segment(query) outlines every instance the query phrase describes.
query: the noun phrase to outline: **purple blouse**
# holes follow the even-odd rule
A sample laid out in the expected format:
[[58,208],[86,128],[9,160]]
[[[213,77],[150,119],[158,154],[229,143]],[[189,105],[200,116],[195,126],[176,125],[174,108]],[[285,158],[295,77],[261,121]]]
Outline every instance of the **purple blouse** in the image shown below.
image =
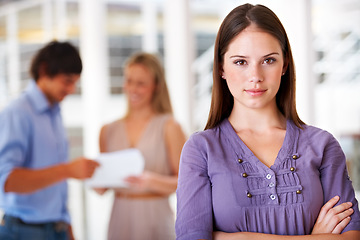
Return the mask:
[[177,207],[176,232],[177,240],[212,239],[212,231],[237,232],[254,232],[285,235],[301,235],[310,234],[315,223],[321,207],[330,199],[337,195],[341,196],[339,203],[352,201],[354,210],[350,222],[343,231],[360,230],[360,215],[352,184],[347,173],[344,153],[336,140],[330,133],[311,126],[306,126],[302,129],[298,128],[292,121],[288,120],[285,138],[274,164],[269,168],[260,161],[242,141],[233,129],[229,121],[225,119],[220,125],[215,128],[193,134],[184,146],[181,157],[177,194]]

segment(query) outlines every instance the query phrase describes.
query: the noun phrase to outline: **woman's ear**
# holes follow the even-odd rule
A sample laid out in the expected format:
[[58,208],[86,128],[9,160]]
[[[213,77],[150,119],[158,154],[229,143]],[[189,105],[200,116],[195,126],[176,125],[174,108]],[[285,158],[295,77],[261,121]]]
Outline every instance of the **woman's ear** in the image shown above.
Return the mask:
[[224,72],[222,68],[223,67],[220,67],[219,72],[219,74],[222,79],[226,79]]
[[287,61],[283,63],[285,64],[284,65],[282,71],[282,76],[285,75],[286,72],[288,67],[288,61]]

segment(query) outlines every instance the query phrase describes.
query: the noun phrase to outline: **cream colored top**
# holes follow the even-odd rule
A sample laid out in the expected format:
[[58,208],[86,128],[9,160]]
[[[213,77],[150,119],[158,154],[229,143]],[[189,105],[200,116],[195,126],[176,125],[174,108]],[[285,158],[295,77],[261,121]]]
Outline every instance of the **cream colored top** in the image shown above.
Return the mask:
[[[150,171],[164,175],[172,175],[171,170],[170,163],[168,158],[165,140],[165,123],[171,118],[171,114],[160,114],[151,118],[144,130],[135,148],[139,149],[143,156],[145,161],[145,170]],[[104,148],[106,152],[110,152],[120,150],[131,148],[128,138],[124,119],[120,119],[104,126],[103,134]],[[130,188],[129,191],[134,192]],[[128,190],[120,190],[123,192]]]

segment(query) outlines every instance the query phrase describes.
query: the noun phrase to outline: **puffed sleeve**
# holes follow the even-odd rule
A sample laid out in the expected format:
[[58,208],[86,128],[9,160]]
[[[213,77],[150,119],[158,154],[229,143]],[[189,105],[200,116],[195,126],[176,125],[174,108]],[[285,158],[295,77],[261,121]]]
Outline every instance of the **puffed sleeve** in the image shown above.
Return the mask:
[[29,138],[30,126],[26,116],[23,112],[12,109],[5,109],[0,115],[0,157],[0,187],[2,194],[4,191],[4,186],[8,176],[15,167],[21,167],[25,165],[26,152],[28,152],[29,142]]
[[213,224],[212,203],[211,185],[208,174],[207,155],[206,147],[199,133],[197,133],[192,135],[188,141],[184,145],[181,156],[177,192],[177,217],[175,226],[177,238],[177,240],[212,239]]
[[346,159],[344,154],[338,142],[329,132],[326,136],[327,140],[327,144],[325,146],[323,158],[322,163],[320,169],[320,176],[323,188],[324,196],[324,204],[328,201],[333,197],[337,195],[341,197],[338,204],[345,202],[352,202],[353,204],[354,213],[351,216],[351,221],[343,231],[344,232],[352,230],[360,230],[360,215],[357,201],[355,197],[355,193],[350,179],[348,173],[346,166]]

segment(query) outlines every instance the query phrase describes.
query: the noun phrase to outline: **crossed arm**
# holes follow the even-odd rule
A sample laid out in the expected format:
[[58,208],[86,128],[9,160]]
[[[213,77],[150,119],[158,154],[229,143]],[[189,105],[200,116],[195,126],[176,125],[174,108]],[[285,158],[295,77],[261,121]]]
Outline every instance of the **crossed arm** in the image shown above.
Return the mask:
[[219,232],[213,232],[213,240],[261,240],[265,239],[270,240],[340,240],[344,239],[349,240],[356,240],[360,239],[360,231],[349,231],[341,234],[342,231],[347,225],[350,221],[353,211],[351,202],[346,202],[334,207],[339,200],[339,196],[335,196],[326,203],[321,209],[319,215],[312,231],[311,235],[292,236],[284,235],[278,235],[258,233],[244,232],[231,233]]
[[234,240],[265,240],[263,239],[270,240],[344,240],[358,240],[360,236],[360,232],[358,231],[348,231],[348,232],[341,234],[314,234],[310,235],[292,236],[280,235],[276,235],[257,233],[243,232],[245,233],[235,233],[232,235],[226,235],[220,236],[215,234],[214,237],[215,240],[221,239]]
[[[212,222],[210,217],[213,213],[212,212],[211,188],[209,177],[208,160],[207,143],[211,141],[208,140],[206,135],[195,135],[185,146],[183,152],[182,161],[180,165],[180,174],[178,192],[178,209],[180,209],[177,214],[177,233],[180,237],[185,236],[184,238],[198,230],[199,232],[198,236],[205,236],[201,238],[220,240],[225,239],[227,240],[236,239],[240,240],[245,239],[258,240],[256,239],[277,240],[285,240],[290,239],[299,240],[316,239],[320,240],[343,239],[356,240],[360,239],[360,231],[349,231],[341,233],[343,229],[347,226],[352,218],[358,223],[358,214],[356,200],[352,204],[345,202],[335,207],[339,200],[339,197],[333,197],[321,208],[311,234],[294,236],[290,235],[278,235],[248,232],[237,232],[233,233],[217,232],[213,232],[211,237]],[[338,194],[344,199],[348,201],[353,199],[353,192],[345,170],[345,159],[338,145],[333,144],[326,150],[323,158],[325,164],[321,165],[320,179],[325,195],[324,199],[328,199],[328,196],[334,196]],[[196,205],[195,202],[199,202],[199,198],[202,201],[203,205]],[[199,220],[199,216],[203,217],[203,225]],[[202,208],[205,204],[210,205],[205,208]],[[194,207],[191,213],[189,207]],[[202,214],[192,214],[196,211]],[[355,210],[356,215],[351,216]],[[190,225],[186,222],[192,221]],[[217,146],[214,143],[213,148]]]

